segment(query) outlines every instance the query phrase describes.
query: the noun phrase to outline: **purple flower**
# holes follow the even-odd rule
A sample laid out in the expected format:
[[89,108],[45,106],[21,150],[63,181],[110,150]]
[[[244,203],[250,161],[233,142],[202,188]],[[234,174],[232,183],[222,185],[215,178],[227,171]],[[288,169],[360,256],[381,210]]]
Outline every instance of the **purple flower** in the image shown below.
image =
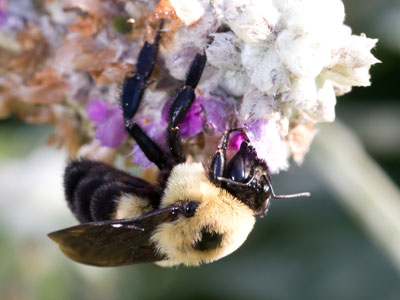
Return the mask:
[[[185,117],[179,125],[180,129],[180,133],[183,138],[186,138],[195,136],[201,132],[206,124],[219,132],[224,132],[227,126],[229,115],[233,112],[232,105],[227,101],[218,96],[213,97],[197,97],[190,108]],[[146,133],[150,137],[163,149],[167,151],[168,147],[166,145],[166,133],[169,117],[169,111],[174,99],[169,99],[164,105],[161,112],[161,118],[157,123],[153,122],[147,125],[140,124],[141,126]],[[144,168],[151,166],[152,164],[143,153],[139,146],[135,143],[132,154],[134,162]],[[102,115],[102,107],[100,106],[92,109],[97,112],[95,115]],[[233,146],[238,149],[244,137],[238,137],[239,146]]]
[[[202,112],[202,108],[200,104],[199,98],[196,98],[185,117],[179,125],[180,129],[180,133],[182,137],[192,137],[198,134],[202,131],[203,126],[205,122],[205,119]],[[173,99],[169,99],[165,104],[162,110],[162,119],[166,124],[169,119],[169,111],[173,101]]]
[[220,132],[224,132],[225,131],[229,114],[229,107],[228,103],[217,99],[217,97],[213,98],[205,98],[201,97],[200,100],[201,106],[206,116],[207,124],[216,130]]
[[246,134],[252,143],[256,143],[260,141],[267,136],[265,136],[266,132],[266,128],[268,124],[268,120],[265,120],[261,119],[259,120],[253,121],[245,124],[246,128]]
[[121,108],[117,106],[111,107],[105,102],[97,99],[91,99],[87,107],[86,111],[90,119],[96,123],[97,123],[97,129],[95,134],[95,138],[101,141],[101,145],[109,147],[116,148],[122,145],[125,141],[127,137],[127,133],[125,129]]
[[108,105],[106,102],[99,100],[95,99],[91,99],[86,109],[87,114],[91,120],[96,122],[99,123],[103,121],[108,110]]
[[233,132],[231,135],[230,141],[229,144],[229,149],[235,151],[235,150],[239,150],[242,143],[245,140],[246,136],[244,133],[240,132]]
[[[233,109],[230,104],[226,99],[222,99],[218,96],[205,97],[201,96],[196,98],[184,119],[180,124],[180,130],[182,137],[192,137],[200,133],[204,126],[206,124],[219,132],[224,132],[227,126],[228,118],[233,111]],[[168,122],[169,116],[169,110],[172,104],[173,99],[169,99],[165,104],[162,110],[162,119],[166,122]]]
[[[173,101],[173,99],[169,99],[164,105],[162,109],[160,121],[156,123],[154,122],[147,125],[140,124],[142,128],[150,138],[158,144],[162,149],[167,150],[166,142],[166,136],[167,126],[169,118],[169,111]],[[201,108],[199,101],[196,98],[195,100],[185,117],[179,125],[180,127],[180,133],[182,137],[192,137],[196,135],[201,132],[203,125],[205,121]],[[133,162],[144,168],[150,167],[152,164],[147,158],[136,142],[133,148]]]

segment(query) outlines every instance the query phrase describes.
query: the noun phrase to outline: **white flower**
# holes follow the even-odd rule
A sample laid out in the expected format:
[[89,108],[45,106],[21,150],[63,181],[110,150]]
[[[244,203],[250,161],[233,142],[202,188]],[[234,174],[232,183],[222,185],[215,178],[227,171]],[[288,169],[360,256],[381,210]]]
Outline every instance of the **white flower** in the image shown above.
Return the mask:
[[243,68],[241,61],[241,50],[243,43],[233,32],[225,32],[223,33],[216,33],[211,35],[213,42],[208,46],[206,50],[207,58],[208,63],[220,69],[239,70]]
[[247,126],[248,126],[247,135],[251,143],[255,149],[257,153],[258,157],[266,161],[270,172],[275,173],[279,172],[279,171],[288,167],[288,163],[287,156],[288,154],[286,144],[279,133],[280,127],[274,119],[268,120],[261,120],[254,122],[248,123]]
[[317,84],[315,78],[305,77],[304,78],[300,77],[301,78],[296,78],[291,81],[291,87],[288,93],[282,97],[282,101],[286,102],[287,101],[292,103],[292,105],[300,109],[311,109],[316,106],[318,95],[318,89]]
[[225,70],[227,71],[222,71],[220,81],[220,86],[227,94],[232,96],[239,97],[243,96],[248,90],[250,86],[249,78],[248,78],[247,74],[241,71],[237,71]]
[[296,76],[301,77],[316,77],[321,72],[322,68],[328,65],[330,61],[331,51],[330,45],[325,44],[318,36],[306,35],[300,35],[292,30],[286,29],[279,33],[276,42],[276,48],[283,62],[288,70]]
[[264,48],[246,44],[242,52],[242,61],[244,69],[250,79],[250,82],[260,90],[268,95],[273,95],[288,90],[289,80],[289,73],[274,48]]
[[370,85],[370,81],[369,70],[372,64],[380,62],[369,52],[375,45],[378,39],[369,39],[364,34],[360,36],[352,35],[343,36],[343,43],[332,51],[332,59],[330,65],[324,70],[322,75],[326,78],[331,80],[341,85],[354,86],[366,86]]
[[275,7],[272,0],[250,0],[246,1],[240,0],[228,0],[224,2],[224,17],[223,21],[228,24],[235,34],[248,44],[262,44],[274,37],[273,36],[274,28],[279,20],[280,15],[278,11]]
[[[10,105],[17,99],[36,105],[32,99],[44,100],[39,92],[44,87],[53,87],[54,82],[66,84],[67,88],[61,90],[59,99],[66,99],[65,104],[49,101],[50,108],[44,107],[48,113],[54,111],[55,103],[74,118],[75,122],[90,122],[82,117],[89,97],[105,99],[106,104],[116,109],[120,94],[119,87],[126,72],[134,71],[137,56],[145,39],[150,43],[159,19],[166,18],[163,28],[155,71],[149,81],[157,81],[146,90],[136,117],[143,119],[149,127],[160,119],[160,108],[173,94],[166,84],[186,78],[189,66],[197,53],[207,53],[207,63],[196,90],[198,96],[213,99],[218,98],[219,105],[214,101],[203,101],[199,119],[212,115],[221,122],[218,127],[249,126],[248,136],[256,149],[259,157],[266,160],[272,173],[287,168],[289,155],[300,163],[308,150],[315,132],[315,123],[335,120],[336,96],[349,92],[353,86],[368,86],[370,82],[369,68],[379,61],[370,53],[377,41],[362,35],[353,35],[350,28],[344,24],[345,15],[343,2],[339,0],[189,0],[129,1],[121,5],[120,1],[72,0],[55,0],[45,4],[47,14],[34,10],[27,0],[9,1],[6,21],[0,29],[10,48],[30,55],[14,61],[26,63],[23,69],[17,62],[4,80],[9,87],[0,99],[1,112],[8,115],[20,105]],[[136,20],[132,35],[119,32],[115,22],[115,16],[130,16]],[[93,136],[93,132],[85,132],[91,123],[80,127],[82,139],[69,134],[73,150],[84,142],[93,145],[85,136]],[[202,128],[206,145],[214,145],[221,136],[209,126]],[[116,149],[116,153],[125,155],[130,145],[126,143]],[[61,117],[55,121],[49,116],[44,119],[60,127]],[[17,39],[18,31],[29,38]],[[203,158],[193,150],[194,159]],[[95,146],[87,148],[92,152],[98,152]],[[29,81],[33,86],[20,85]],[[44,60],[39,65],[35,62],[40,59]],[[216,124],[207,119],[206,124]],[[26,116],[30,121],[35,116]],[[24,69],[27,74],[19,74]]]
[[173,6],[178,17],[188,26],[194,23],[200,19],[203,15],[204,13],[204,9],[199,2],[200,1],[194,0],[169,0],[172,5]]
[[273,114],[280,112],[280,108],[279,103],[273,96],[267,95],[263,93],[253,86],[248,89],[248,90],[244,95],[241,105],[239,115],[240,120],[246,121],[251,120],[257,120],[264,119],[269,120]]
[[[257,143],[257,153],[269,162],[275,160],[273,170],[277,172],[287,166],[287,155],[295,155],[296,161],[301,162],[314,136],[313,125],[318,122],[332,122],[335,118],[336,95],[340,95],[350,91],[352,86],[366,86],[370,84],[369,68],[378,61],[370,52],[378,40],[352,35],[350,28],[343,23],[345,16],[342,0],[201,0],[204,11],[203,17],[194,25],[180,29],[174,37],[180,41],[175,44],[175,55],[165,63],[173,76],[180,79],[184,78],[186,68],[180,68],[188,58],[187,54],[195,48],[201,49],[200,41],[207,32],[211,32],[220,25],[227,24],[232,31],[213,33],[206,49],[208,63],[219,70],[218,85],[226,94],[236,97],[239,122],[265,120],[268,125],[268,134],[257,138],[266,139],[258,142],[254,136],[251,143]],[[298,131],[310,133],[305,138],[293,140],[295,127]],[[282,151],[284,143],[290,151]],[[193,34],[199,36],[198,40],[193,41]],[[285,159],[274,153],[284,153]],[[175,64],[169,64],[171,59]],[[278,134],[279,138],[273,135]]]

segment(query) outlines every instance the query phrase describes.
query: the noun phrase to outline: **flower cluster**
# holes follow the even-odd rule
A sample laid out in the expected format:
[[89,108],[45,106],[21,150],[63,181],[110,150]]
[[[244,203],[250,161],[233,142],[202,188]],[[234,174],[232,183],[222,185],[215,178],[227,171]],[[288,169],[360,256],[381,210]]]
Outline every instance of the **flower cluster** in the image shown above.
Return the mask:
[[[81,155],[111,161],[119,154],[144,167],[150,165],[141,150],[127,138],[119,102],[120,87],[125,75],[135,69],[136,59],[144,40],[152,40],[160,20],[166,19],[162,34],[158,62],[152,79],[155,83],[147,89],[135,119],[160,146],[165,148],[167,117],[175,90],[185,78],[189,66],[196,53],[207,53],[207,64],[197,90],[197,98],[179,128],[191,155],[201,160],[210,147],[214,147],[225,129],[245,125],[247,137],[256,149],[259,157],[266,160],[272,173],[288,168],[289,157],[300,163],[307,152],[314,136],[316,122],[334,121],[336,97],[350,91],[351,86],[369,86],[369,67],[377,61],[370,52],[377,40],[351,34],[351,29],[344,24],[344,7],[341,0],[234,0],[230,1],[212,0],[111,1],[79,0],[33,2],[28,0],[0,0],[0,74],[5,75],[0,77],[0,118],[15,114],[26,122],[47,123],[55,127],[55,131],[49,142],[59,142],[66,147],[71,156]],[[231,145],[232,149],[237,149],[244,136],[236,134]]]

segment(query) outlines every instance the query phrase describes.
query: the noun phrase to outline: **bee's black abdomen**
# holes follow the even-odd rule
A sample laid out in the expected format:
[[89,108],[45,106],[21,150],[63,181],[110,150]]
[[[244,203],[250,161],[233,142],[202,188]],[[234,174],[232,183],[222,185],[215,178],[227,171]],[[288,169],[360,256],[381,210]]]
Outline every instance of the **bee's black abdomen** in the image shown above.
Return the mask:
[[72,161],[67,167],[65,170],[64,177],[64,188],[66,199],[67,200],[69,205],[73,208],[73,194],[82,178],[86,176],[86,175],[89,170],[84,165],[84,161],[79,162],[77,161]]
[[64,188],[67,201],[71,209],[81,222],[87,222],[92,220],[90,213],[90,208],[91,196],[93,192],[104,180],[95,175],[101,172],[104,173],[105,165],[103,164],[98,164],[88,160],[75,160],[70,163],[65,170],[64,179]]
[[87,222],[105,220],[111,219],[117,208],[120,197],[124,194],[128,194],[148,199],[150,204],[154,207],[158,207],[161,195],[159,188],[139,178],[134,177],[113,167],[100,162],[85,160],[75,160],[70,163],[65,170],[64,179],[64,184],[66,199],[72,211],[81,222]]
[[92,197],[93,201],[91,203],[90,209],[91,215],[94,220],[111,219],[113,214],[116,210],[116,206],[120,197],[124,194],[132,194],[131,188],[130,190],[128,186],[117,181],[113,181],[108,183],[105,183],[97,188]]
[[92,200],[93,192],[97,190],[98,188],[104,181],[93,173],[87,173],[85,177],[81,178],[81,180],[78,185],[77,185],[72,197],[69,201],[72,204],[71,207],[73,211],[78,217],[81,221],[85,222],[92,221],[92,218],[90,208]]

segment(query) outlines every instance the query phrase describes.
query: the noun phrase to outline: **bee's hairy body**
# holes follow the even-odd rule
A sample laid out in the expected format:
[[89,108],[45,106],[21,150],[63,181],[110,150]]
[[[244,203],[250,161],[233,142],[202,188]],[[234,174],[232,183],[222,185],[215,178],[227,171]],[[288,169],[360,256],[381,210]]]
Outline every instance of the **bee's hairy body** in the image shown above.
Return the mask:
[[[176,222],[161,224],[155,231],[151,239],[155,244],[157,251],[166,254],[168,259],[158,264],[165,266],[172,266],[177,264],[198,265],[203,262],[211,262],[232,253],[243,243],[254,226],[255,220],[254,214],[250,208],[224,190],[211,183],[206,176],[203,166],[199,163],[184,164],[176,165],[172,171],[161,202],[162,208],[173,204],[178,200],[194,201],[199,203],[194,216],[190,218],[183,217]],[[199,245],[206,236],[210,238],[209,243],[199,249]]]
[[[106,165],[91,161],[80,160],[71,163],[67,172],[79,173],[77,169],[80,168],[81,174],[76,176],[80,178],[80,184],[73,185],[66,182],[67,194],[76,195],[68,199],[70,206],[77,218],[85,222],[113,219],[135,219],[155,209],[168,207],[179,201],[199,203],[195,215],[189,219],[180,215],[176,221],[158,225],[153,231],[150,240],[157,252],[166,259],[156,262],[162,266],[170,266],[182,264],[189,266],[212,262],[233,252],[244,242],[254,226],[255,220],[253,212],[250,208],[227,192],[211,183],[207,177],[203,166],[199,163],[181,163],[174,167],[166,184],[159,207],[153,208],[152,200],[144,195],[140,196],[118,184],[119,192],[111,193],[103,193],[117,183],[111,179],[112,174],[117,178],[123,177],[124,173]],[[94,185],[98,189],[91,193],[92,197],[78,197],[85,189],[90,190]],[[108,169],[113,173],[103,173],[99,171],[95,177],[88,171],[94,167],[100,170]],[[100,210],[95,209],[105,202],[109,203]],[[84,206],[92,208],[87,215],[87,210],[81,210]],[[104,200],[99,194],[109,198]]]
[[199,163],[187,163],[183,150],[179,125],[195,100],[195,91],[206,63],[206,54],[197,54],[191,64],[185,82],[171,105],[166,135],[169,151],[165,151],[145,133],[138,123],[133,120],[150,78],[157,56],[158,44],[162,27],[162,21],[153,44],[145,43],[139,55],[135,73],[126,75],[122,90],[121,101],[123,117],[127,131],[144,153],[148,159],[158,167],[159,173],[157,184],[153,184],[100,162],[81,159],[71,161],[65,170],[64,183],[66,199],[72,211],[82,224],[51,233],[48,236],[58,243],[62,251],[71,258],[79,262],[99,266],[115,266],[146,262],[155,262],[161,266],[188,265],[197,265],[214,261],[233,252],[244,242],[254,226],[256,216],[261,216],[266,214],[271,199],[303,196],[308,194],[298,194],[282,196],[276,196],[273,190],[266,162],[258,158],[256,151],[247,138],[242,143],[239,150],[227,163],[227,154],[230,137],[233,132],[240,132],[245,136],[246,128],[231,128],[225,131],[207,170]]

